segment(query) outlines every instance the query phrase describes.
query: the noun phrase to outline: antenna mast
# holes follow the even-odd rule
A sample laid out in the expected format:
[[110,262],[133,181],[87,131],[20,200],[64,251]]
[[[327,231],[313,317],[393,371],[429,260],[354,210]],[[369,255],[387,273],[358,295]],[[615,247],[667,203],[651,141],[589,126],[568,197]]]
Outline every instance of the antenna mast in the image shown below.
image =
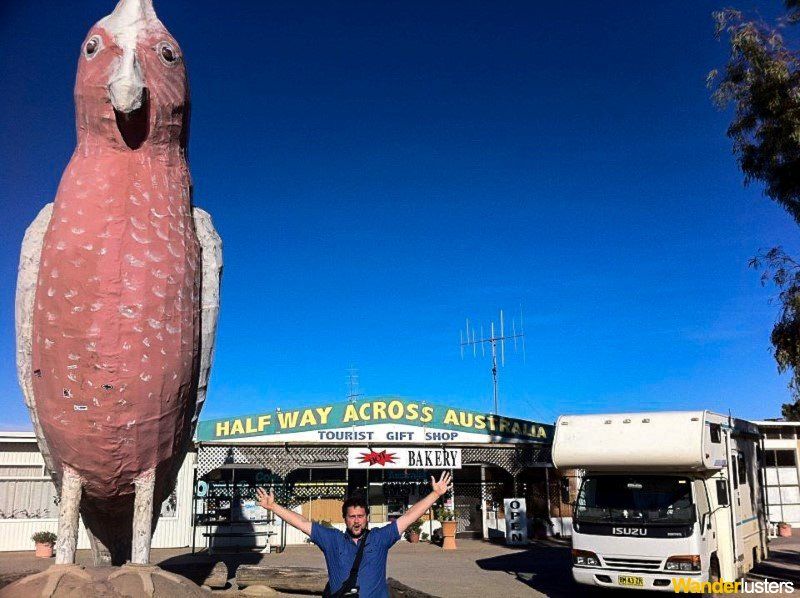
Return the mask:
[[347,397],[348,401],[352,403],[356,402],[358,398],[363,396],[363,393],[359,393],[358,373],[358,369],[351,364],[348,370],[348,392]]
[[520,328],[518,333],[515,321],[512,317],[512,330],[510,334],[505,334],[503,309],[499,311],[499,331],[496,331],[494,320],[490,325],[490,333],[488,338],[484,338],[483,325],[480,326],[480,338],[476,338],[476,329],[470,325],[470,321],[466,318],[466,328],[460,332],[460,340],[461,356],[463,360],[465,347],[472,347],[473,357],[477,357],[477,346],[481,347],[482,355],[485,355],[485,348],[486,344],[490,345],[492,364],[491,370],[493,383],[493,392],[494,414],[498,414],[499,395],[498,374],[498,343],[499,347],[500,366],[505,367],[505,340],[513,340],[515,353],[517,348],[517,339],[521,339],[523,358],[525,362],[525,354],[524,331],[522,321],[522,312],[520,308]]

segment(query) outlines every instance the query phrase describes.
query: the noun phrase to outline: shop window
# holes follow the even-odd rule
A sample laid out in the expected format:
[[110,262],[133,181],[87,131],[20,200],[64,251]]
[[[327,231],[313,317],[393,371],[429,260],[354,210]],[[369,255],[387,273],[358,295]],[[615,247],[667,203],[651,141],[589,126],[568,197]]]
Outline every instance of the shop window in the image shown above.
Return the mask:
[[774,450],[766,450],[764,453],[764,465],[767,467],[776,467],[776,458]]
[[315,468],[310,470],[311,475],[310,477],[310,481],[317,482],[324,482],[328,481],[343,482],[347,479],[347,473],[345,469],[337,468],[325,468],[317,469]]
[[796,452],[793,450],[786,449],[788,450],[769,450],[765,451],[765,455],[764,462],[766,467],[792,467],[796,465]]
[[796,466],[796,452],[793,450],[775,450],[775,456],[776,466],[781,467]]
[[[395,503],[390,506],[384,494],[383,484],[371,481],[368,490],[368,500],[370,508],[370,514],[369,519],[371,523],[381,523],[387,521],[391,515],[398,516],[403,513],[395,499],[391,502]],[[393,508],[395,512],[390,512]]]

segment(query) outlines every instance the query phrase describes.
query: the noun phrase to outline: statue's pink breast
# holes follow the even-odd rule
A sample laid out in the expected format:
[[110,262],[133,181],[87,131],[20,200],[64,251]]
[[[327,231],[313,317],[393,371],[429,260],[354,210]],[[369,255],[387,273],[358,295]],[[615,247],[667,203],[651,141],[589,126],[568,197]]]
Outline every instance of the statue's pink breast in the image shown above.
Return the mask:
[[188,170],[182,157],[139,152],[118,152],[98,149],[82,152],[79,148],[62,178],[41,256],[33,326],[33,384],[38,415],[58,470],[67,464],[84,478],[86,494],[100,498],[133,492],[132,481],[141,472],[169,461],[182,447],[194,407],[193,383],[196,374],[199,337],[200,252],[191,214]]

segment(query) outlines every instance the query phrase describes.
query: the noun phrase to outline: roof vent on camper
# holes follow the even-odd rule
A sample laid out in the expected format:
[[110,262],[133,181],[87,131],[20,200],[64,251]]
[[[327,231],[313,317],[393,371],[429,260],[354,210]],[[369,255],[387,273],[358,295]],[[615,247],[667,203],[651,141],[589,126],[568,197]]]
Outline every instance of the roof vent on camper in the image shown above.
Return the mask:
[[605,423],[606,424],[610,424],[613,422],[610,420],[605,420],[604,424]]
[[631,420],[628,418],[624,419],[623,422],[624,424],[631,423]]
[[699,418],[697,417],[693,417],[692,416],[691,421],[699,421]]
[[644,418],[642,421],[642,423],[650,423],[650,419],[648,418]]

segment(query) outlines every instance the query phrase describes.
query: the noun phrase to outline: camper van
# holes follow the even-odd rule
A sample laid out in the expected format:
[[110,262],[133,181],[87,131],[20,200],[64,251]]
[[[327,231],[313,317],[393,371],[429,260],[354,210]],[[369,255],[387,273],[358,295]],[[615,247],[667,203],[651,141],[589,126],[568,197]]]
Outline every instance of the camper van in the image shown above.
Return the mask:
[[757,462],[759,434],[754,423],[704,411],[664,412],[561,416],[557,419],[552,458],[557,469],[581,469],[583,473],[573,516],[572,555],[573,578],[579,583],[606,587],[674,591],[673,581],[737,581],[766,555],[766,524]]

